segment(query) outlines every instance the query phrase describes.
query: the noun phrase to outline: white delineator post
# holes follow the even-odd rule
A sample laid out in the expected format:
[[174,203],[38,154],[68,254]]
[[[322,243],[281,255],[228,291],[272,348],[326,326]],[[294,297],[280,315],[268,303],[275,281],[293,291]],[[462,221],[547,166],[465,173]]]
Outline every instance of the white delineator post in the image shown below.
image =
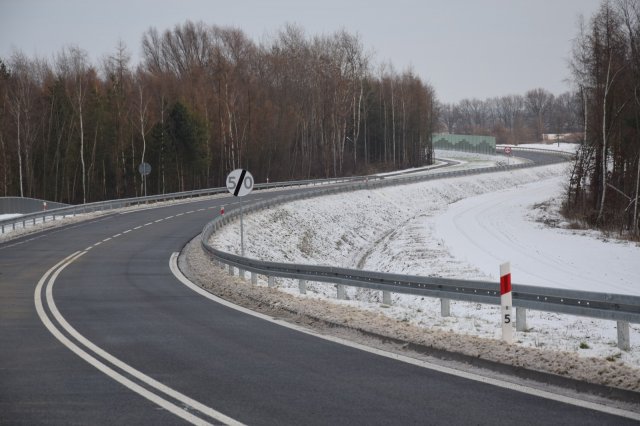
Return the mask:
[[511,279],[510,264],[511,263],[507,262],[500,265],[500,278],[501,307],[502,339],[509,344],[513,343],[513,328],[511,323],[512,305]]

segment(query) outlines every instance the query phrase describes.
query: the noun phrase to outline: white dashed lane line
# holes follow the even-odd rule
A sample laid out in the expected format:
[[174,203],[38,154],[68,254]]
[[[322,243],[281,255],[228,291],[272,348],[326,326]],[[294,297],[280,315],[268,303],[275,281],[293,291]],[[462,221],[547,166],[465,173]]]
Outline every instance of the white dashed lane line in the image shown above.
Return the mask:
[[201,212],[209,209],[215,209],[218,207],[216,206],[205,208],[201,208],[197,210],[193,210],[185,212],[175,214],[175,215],[168,216],[162,219],[158,219],[152,222],[145,223],[144,225],[139,225],[130,229],[126,230],[121,233],[116,234],[110,237],[104,239],[94,244],[87,249],[88,250],[93,247],[97,246],[104,242],[106,242],[119,237],[125,234],[127,234],[135,230],[138,230],[144,227],[152,225],[155,223],[157,223],[182,216],[186,214],[191,214],[196,212]]

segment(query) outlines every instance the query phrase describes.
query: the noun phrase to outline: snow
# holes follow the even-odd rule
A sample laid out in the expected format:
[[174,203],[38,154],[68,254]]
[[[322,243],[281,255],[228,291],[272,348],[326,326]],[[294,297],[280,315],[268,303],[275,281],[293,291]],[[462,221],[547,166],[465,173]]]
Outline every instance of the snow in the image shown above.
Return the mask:
[[499,278],[497,265],[505,261],[511,261],[512,281],[530,285],[600,292],[640,295],[640,247],[630,242],[612,242],[586,236],[579,232],[548,227],[531,219],[531,207],[538,203],[545,204],[553,194],[561,195],[565,181],[564,175],[559,177],[465,199],[451,205],[447,211],[436,219],[435,236],[445,241],[448,250],[455,257],[475,266],[484,274],[494,280]]
[[[639,294],[640,248],[637,244],[602,239],[599,234],[560,228],[549,229],[537,220],[554,216],[553,222],[561,224],[551,200],[560,200],[568,164],[548,166],[360,191],[293,202],[244,217],[246,256],[265,260],[337,266],[409,274],[469,279],[495,280],[498,284],[499,263],[511,260],[514,283],[563,287],[616,293]],[[308,283],[306,299],[322,298],[339,304],[382,313],[391,318],[423,327],[494,339],[500,336],[499,307],[465,302],[451,301],[451,317],[441,317],[438,299],[394,294],[392,306],[381,305],[381,292],[348,287],[348,301],[335,301],[335,286],[319,283]],[[640,368],[640,326],[631,324],[631,351],[622,353],[617,347],[615,322],[552,313],[528,311],[528,332],[516,332],[517,346],[575,352],[582,356],[617,359]],[[239,225],[230,225],[214,235],[213,244],[224,251],[239,253]],[[280,279],[278,285],[280,290],[292,295],[298,294],[297,281]],[[502,155],[483,160],[473,155],[462,160],[467,164],[503,161]],[[448,156],[456,157],[456,153],[446,152]]]

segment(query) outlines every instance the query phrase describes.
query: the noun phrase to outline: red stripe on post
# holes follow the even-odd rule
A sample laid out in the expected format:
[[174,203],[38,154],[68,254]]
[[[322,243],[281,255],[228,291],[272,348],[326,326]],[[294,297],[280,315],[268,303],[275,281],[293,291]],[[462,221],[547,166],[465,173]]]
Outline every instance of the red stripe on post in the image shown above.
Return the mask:
[[508,293],[512,291],[511,280],[511,275],[510,273],[508,274],[500,277],[500,289],[501,295]]

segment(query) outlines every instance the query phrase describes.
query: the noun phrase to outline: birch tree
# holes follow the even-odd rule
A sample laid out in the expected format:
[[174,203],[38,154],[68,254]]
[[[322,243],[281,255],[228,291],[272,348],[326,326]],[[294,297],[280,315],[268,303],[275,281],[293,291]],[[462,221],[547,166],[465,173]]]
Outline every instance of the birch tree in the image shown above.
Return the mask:
[[57,59],[58,72],[67,80],[67,90],[71,99],[74,100],[72,104],[77,118],[79,127],[78,131],[80,148],[79,157],[81,168],[82,197],[83,203],[87,202],[86,174],[84,128],[84,109],[88,87],[88,76],[89,68],[87,52],[76,46],[71,46],[63,50],[59,55]]

